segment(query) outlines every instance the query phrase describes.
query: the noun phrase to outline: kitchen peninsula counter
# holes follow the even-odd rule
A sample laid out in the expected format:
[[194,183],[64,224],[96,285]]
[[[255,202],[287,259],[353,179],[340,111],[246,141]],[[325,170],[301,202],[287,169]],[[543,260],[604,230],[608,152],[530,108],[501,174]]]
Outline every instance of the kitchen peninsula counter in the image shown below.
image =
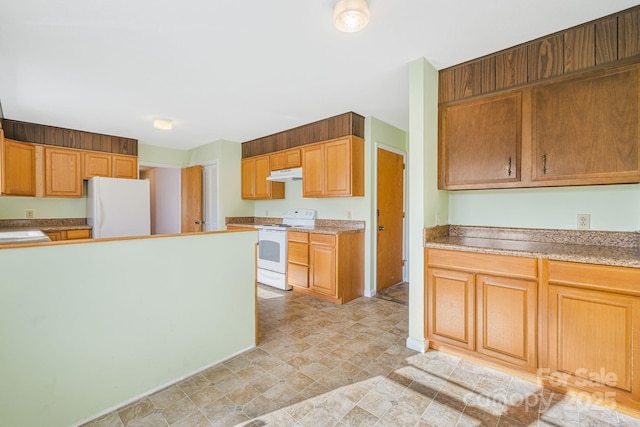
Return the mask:
[[517,256],[603,265],[640,268],[640,232],[617,232],[582,230],[562,230],[486,227],[444,225],[425,229],[424,236],[424,248],[444,249],[480,253]]

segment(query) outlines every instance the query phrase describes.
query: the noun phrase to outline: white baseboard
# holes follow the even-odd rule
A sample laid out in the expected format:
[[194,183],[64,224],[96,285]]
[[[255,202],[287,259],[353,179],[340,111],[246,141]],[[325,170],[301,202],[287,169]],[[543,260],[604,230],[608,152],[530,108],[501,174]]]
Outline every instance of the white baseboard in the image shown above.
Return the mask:
[[370,298],[375,296],[377,292],[375,290],[365,289],[364,292],[364,296]]
[[424,339],[420,340],[409,337],[408,337],[406,341],[406,347],[412,350],[422,353],[426,352],[429,346],[429,341]]

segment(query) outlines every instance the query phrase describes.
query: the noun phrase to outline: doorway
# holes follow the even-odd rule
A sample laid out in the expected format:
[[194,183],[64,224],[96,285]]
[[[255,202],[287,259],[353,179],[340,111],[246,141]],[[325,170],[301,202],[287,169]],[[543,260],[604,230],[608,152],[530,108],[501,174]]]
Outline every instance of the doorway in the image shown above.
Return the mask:
[[385,148],[377,147],[377,225],[377,236],[376,291],[380,292],[385,289],[403,282],[404,278],[404,166],[404,154]]

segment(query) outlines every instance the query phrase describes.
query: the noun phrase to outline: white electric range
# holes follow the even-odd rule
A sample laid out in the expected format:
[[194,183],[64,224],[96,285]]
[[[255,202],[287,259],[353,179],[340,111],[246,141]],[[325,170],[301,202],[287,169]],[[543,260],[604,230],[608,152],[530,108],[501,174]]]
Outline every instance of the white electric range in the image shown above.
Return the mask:
[[287,229],[291,227],[309,229],[313,229],[315,225],[316,211],[308,209],[289,209],[283,212],[283,219],[281,224],[277,224],[257,225],[258,233],[259,245],[257,265],[257,282],[285,290],[290,290],[291,286],[287,282]]

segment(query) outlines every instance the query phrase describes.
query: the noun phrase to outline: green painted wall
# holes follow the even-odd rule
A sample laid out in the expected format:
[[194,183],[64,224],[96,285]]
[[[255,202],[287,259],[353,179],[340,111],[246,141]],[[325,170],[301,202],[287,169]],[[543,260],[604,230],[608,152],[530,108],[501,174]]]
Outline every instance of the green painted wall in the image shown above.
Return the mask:
[[138,152],[139,162],[144,163],[149,163],[161,165],[167,165],[180,167],[184,167],[189,164],[190,152],[187,150],[183,150],[167,148],[143,144],[138,144]]
[[35,209],[35,218],[86,218],[86,198],[47,198],[25,197],[16,197],[0,196],[0,219],[25,219],[25,209]]
[[39,246],[19,249],[0,249],[0,336],[2,340],[0,357],[0,426],[66,426],[106,412],[135,398],[173,382],[253,346],[255,331],[255,282],[253,264],[257,232],[237,232]]
[[591,215],[591,228],[597,230],[628,231],[640,230],[640,184],[614,185],[554,188],[486,190],[470,191],[449,191],[449,222],[453,224],[493,226],[570,229],[577,229],[577,213],[587,213]]

